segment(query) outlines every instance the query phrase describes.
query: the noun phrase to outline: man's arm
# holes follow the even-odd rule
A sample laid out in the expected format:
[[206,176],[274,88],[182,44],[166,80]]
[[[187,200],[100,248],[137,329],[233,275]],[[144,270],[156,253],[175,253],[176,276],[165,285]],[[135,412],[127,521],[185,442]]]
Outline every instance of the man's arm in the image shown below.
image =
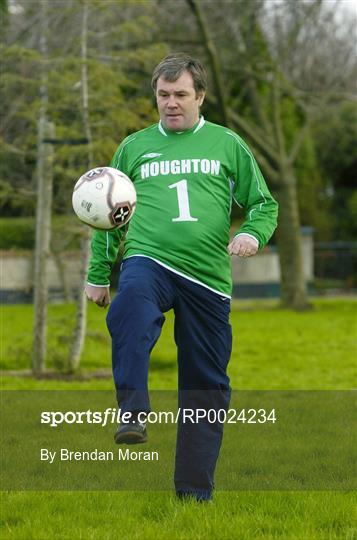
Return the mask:
[[101,307],[106,307],[110,302],[110,295],[109,290],[110,282],[109,278],[114,264],[116,260],[120,243],[125,231],[121,229],[116,229],[112,231],[102,231],[96,230],[93,232],[91,246],[91,254],[87,279],[87,284],[85,288],[85,293],[88,299],[92,301]]
[[[120,243],[127,230],[125,226],[125,230],[121,229],[116,229],[112,231],[103,231],[97,230],[93,232],[91,246],[91,256],[89,264],[87,283],[85,290],[86,297],[101,307],[105,307],[110,303],[109,280],[112,268],[116,260]],[[133,138],[127,137],[118,147],[109,166],[119,169],[129,175],[128,164],[124,150],[126,146]]]
[[252,256],[259,250],[265,246],[272,235],[277,225],[278,208],[278,204],[270,193],[263,176],[254,157],[245,142],[237,136],[235,136],[236,146],[236,167],[237,173],[233,196],[239,206],[245,208],[245,220],[228,247],[228,253],[235,254],[244,257]]

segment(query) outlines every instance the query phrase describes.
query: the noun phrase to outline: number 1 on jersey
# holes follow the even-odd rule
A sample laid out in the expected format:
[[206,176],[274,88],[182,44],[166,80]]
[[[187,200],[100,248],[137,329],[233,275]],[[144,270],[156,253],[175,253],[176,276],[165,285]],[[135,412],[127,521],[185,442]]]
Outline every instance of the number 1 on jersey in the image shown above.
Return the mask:
[[177,189],[178,202],[179,210],[179,215],[177,218],[173,218],[172,221],[176,222],[181,221],[198,221],[198,219],[191,216],[190,213],[188,193],[187,180],[182,180],[178,182],[168,186],[170,189],[175,188]]

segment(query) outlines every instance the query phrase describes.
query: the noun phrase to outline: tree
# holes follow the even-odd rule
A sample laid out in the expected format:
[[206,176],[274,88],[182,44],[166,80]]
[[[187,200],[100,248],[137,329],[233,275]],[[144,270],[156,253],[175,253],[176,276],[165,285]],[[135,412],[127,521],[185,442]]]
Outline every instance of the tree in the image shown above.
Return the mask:
[[[146,73],[166,52],[165,44],[158,42],[155,15],[151,5],[128,2],[120,2],[109,5],[97,0],[90,1],[87,60],[89,96],[91,104],[90,118],[93,134],[93,161],[99,165],[108,164],[119,142],[130,133],[143,128],[157,118]],[[16,0],[16,10],[11,10],[7,29],[3,36],[2,55],[2,85],[0,89],[0,111],[2,120],[0,128],[1,153],[0,178],[0,189],[7,199],[1,204],[4,215],[33,215],[35,206],[35,188],[34,181],[37,158],[37,121],[40,105],[39,94],[40,64],[41,60],[36,34],[33,30],[39,22],[39,11],[35,2]],[[48,63],[48,118],[56,124],[57,142],[54,169],[54,183],[53,212],[62,214],[71,213],[70,203],[72,187],[75,181],[84,171],[87,161],[87,144],[64,144],[68,142],[83,140],[83,117],[82,112],[80,38],[82,3],[72,0],[65,0],[59,8],[58,2],[48,2],[47,19],[52,31],[47,35]]]
[[32,367],[34,374],[40,374],[45,369],[46,345],[48,287],[47,278],[47,262],[49,254],[51,223],[51,218],[53,151],[50,145],[46,145],[44,141],[47,135],[54,138],[54,131],[53,124],[48,123],[47,116],[48,92],[47,61],[47,41],[46,37],[47,19],[47,0],[41,0],[40,9],[40,48],[42,56],[42,63],[40,93],[40,111],[38,123],[37,179],[36,237],[35,254],[34,281],[34,337]]
[[[312,27],[322,35],[326,18],[320,2],[301,4],[288,2],[272,5],[257,1],[242,3],[227,3],[223,15],[214,4],[201,3],[197,0],[186,0],[195,18],[203,46],[210,64],[216,99],[211,98],[211,102],[216,102],[216,109],[223,112],[220,116],[228,119],[227,123],[243,132],[251,142],[258,160],[280,204],[279,223],[276,235],[280,257],[282,300],[283,305],[300,310],[309,306],[303,271],[299,216],[297,165],[299,156],[314,121],[324,108],[331,95],[330,91],[317,99],[306,99],[293,75],[297,66],[290,66],[290,70],[284,70],[286,61],[298,46],[302,35],[306,41]],[[281,39],[272,42],[268,32],[264,32],[262,20],[270,9],[270,33],[277,26],[285,27],[287,18],[290,22],[289,32],[283,35],[277,33]],[[214,31],[209,23],[209,17],[215,20]],[[214,45],[220,43],[220,54]],[[231,67],[236,64],[240,66],[237,70]],[[297,58],[295,64],[301,63],[301,58]],[[310,48],[310,56],[315,54]]]
[[271,64],[272,74],[271,97],[272,101],[273,113],[270,118],[265,112],[265,108],[254,75],[254,61],[256,61],[254,35],[260,33],[257,27],[256,14],[255,10],[249,9],[245,21],[245,25],[241,27],[241,41],[246,52],[246,82],[248,98],[255,114],[255,123],[243,118],[240,114],[228,108],[222,94],[223,85],[220,81],[219,65],[209,28],[198,0],[187,0],[190,7],[196,18],[209,59],[217,96],[220,108],[225,109],[225,116],[231,119],[231,123],[242,129],[252,138],[260,164],[267,174],[280,204],[279,213],[279,227],[277,236],[280,254],[282,301],[284,305],[298,309],[304,309],[308,305],[306,288],[303,274],[302,253],[300,235],[300,225],[297,198],[297,184],[293,169],[293,165],[301,143],[299,137],[290,153],[288,152],[286,140],[282,124],[281,109],[281,77],[277,69]]
[[[57,212],[72,214],[70,203],[74,181],[91,166],[108,164],[118,143],[131,132],[144,127],[156,118],[156,111],[142,81],[142,71],[162,56],[162,47],[153,40],[148,46],[147,41],[156,30],[152,19],[148,15],[151,9],[129,3],[113,5],[109,11],[99,0],[83,4],[69,0],[58,9],[58,4],[45,2],[39,10],[33,3],[17,0],[16,10],[10,13],[3,51],[4,82],[6,87],[1,101],[2,115],[1,136],[3,140],[1,172],[3,181],[0,185],[7,198],[4,208],[8,215],[34,213],[35,189],[38,196],[38,251],[35,274],[39,281],[35,294],[36,310],[39,314],[36,324],[33,365],[35,373],[40,373],[45,367],[47,286],[44,272],[50,251],[49,242],[50,174],[53,149],[50,142],[56,147],[56,159],[53,165],[53,209]],[[81,295],[76,335],[71,352],[70,366],[73,370],[78,364],[85,328],[85,300]],[[49,119],[56,124],[56,136],[47,130]],[[40,29],[40,47],[33,30],[36,24]],[[87,263],[82,256],[82,269],[83,281]],[[82,24],[83,32],[78,36],[78,28]],[[80,44],[82,53],[80,58],[77,52]],[[34,185],[32,177],[37,177],[38,182]],[[37,116],[40,120],[37,135]],[[73,233],[67,229],[66,236]]]
[[[83,232],[81,254],[81,260],[80,271],[82,285],[78,293],[76,323],[69,359],[69,364],[70,370],[74,370],[78,368],[85,338],[87,315],[87,300],[84,291],[90,251],[90,240],[91,236],[89,228],[85,227]],[[84,0],[82,10],[81,52],[82,67],[81,72],[81,87],[82,103],[83,125],[85,137],[87,141],[87,159],[86,168],[90,169],[94,166],[92,143],[92,132],[89,119],[88,80],[88,68],[87,63],[88,59],[87,55],[88,15],[89,8],[86,0]]]

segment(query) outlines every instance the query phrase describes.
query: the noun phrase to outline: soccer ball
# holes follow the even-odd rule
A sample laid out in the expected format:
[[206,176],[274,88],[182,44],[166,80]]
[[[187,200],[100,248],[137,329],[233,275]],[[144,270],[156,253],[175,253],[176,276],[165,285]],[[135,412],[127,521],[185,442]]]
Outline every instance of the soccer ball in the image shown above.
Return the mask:
[[101,167],[90,170],[80,177],[74,187],[72,199],[72,204],[74,211],[80,220],[86,224],[94,228],[104,230],[113,230],[117,228],[122,227],[131,219],[134,213],[136,205],[136,193],[134,185],[128,177],[122,172],[116,169],[109,167]]

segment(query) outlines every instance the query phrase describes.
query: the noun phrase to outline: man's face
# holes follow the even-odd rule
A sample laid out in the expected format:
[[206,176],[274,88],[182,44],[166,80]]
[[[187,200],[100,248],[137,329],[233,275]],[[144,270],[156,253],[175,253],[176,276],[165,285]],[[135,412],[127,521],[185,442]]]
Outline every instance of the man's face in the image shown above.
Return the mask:
[[161,121],[166,128],[176,131],[183,131],[191,128],[199,121],[199,109],[204,99],[204,92],[196,95],[191,74],[186,70],[176,81],[170,82],[160,77],[157,82],[156,95],[158,109]]

